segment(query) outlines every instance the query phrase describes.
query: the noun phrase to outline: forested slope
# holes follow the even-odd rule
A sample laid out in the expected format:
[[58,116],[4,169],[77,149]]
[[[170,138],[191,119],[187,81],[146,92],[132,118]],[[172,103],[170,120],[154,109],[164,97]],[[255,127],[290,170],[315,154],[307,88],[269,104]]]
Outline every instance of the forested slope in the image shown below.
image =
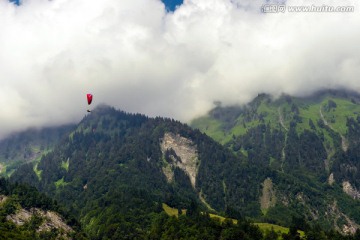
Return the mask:
[[[11,176],[12,181],[23,181],[28,182],[67,206],[78,215],[90,235],[102,238],[111,235],[115,228],[121,234],[130,238],[141,237],[147,234],[153,215],[162,211],[162,202],[178,208],[189,208],[192,203],[202,206],[202,210],[227,211],[226,202],[231,201],[233,206],[237,200],[242,199],[237,209],[247,215],[259,215],[258,200],[258,183],[252,179],[264,179],[263,173],[259,172],[250,178],[246,169],[250,168],[244,161],[205,135],[179,122],[169,119],[151,118],[138,114],[130,114],[115,110],[103,105],[83,119],[75,130],[54,149],[41,159],[35,170],[33,164],[24,165]],[[167,149],[161,148],[166,140],[170,144]],[[191,182],[191,173],[197,181]],[[236,174],[236,178],[229,175]]]
[[87,239],[86,234],[83,233],[77,220],[66,210],[48,197],[43,194],[38,192],[35,188],[20,184],[12,184],[7,180],[3,178],[0,178],[0,239],[10,239],[14,240],[27,239],[42,239],[47,240],[54,239]]
[[150,118],[140,114],[130,114],[105,106],[100,106],[87,116],[62,140],[36,164],[31,163],[23,165],[11,177],[11,181],[29,183],[66,206],[76,215],[92,239],[104,239],[116,236],[131,239],[148,237],[152,226],[161,212],[163,202],[177,209],[192,209],[197,205],[200,212],[211,212],[238,219],[247,218],[256,221],[274,223],[290,227],[296,218],[295,225],[302,230],[308,229],[307,224],[328,230],[332,229],[344,233],[354,233],[360,224],[360,204],[356,197],[358,193],[357,160],[358,136],[357,100],[356,96],[333,93],[324,93],[312,98],[300,99],[285,96],[276,100],[266,95],[261,95],[246,107],[217,107],[206,117],[198,120],[193,124],[219,141],[215,141],[203,133],[175,120],[163,118]]
[[310,222],[318,222],[324,227],[334,227],[341,231],[355,231],[358,227],[360,213],[357,209],[359,205],[359,144],[360,134],[359,130],[360,114],[359,95],[353,92],[343,91],[323,91],[307,97],[293,97],[284,95],[276,99],[266,94],[261,94],[246,106],[236,106],[226,107],[218,106],[207,115],[193,121],[192,126],[211,136],[239,156],[245,156],[251,166],[270,169],[274,175],[268,175],[268,180],[262,183],[262,191],[259,195],[263,217],[267,219],[274,219],[278,222],[282,222],[288,215],[287,211],[303,215]]

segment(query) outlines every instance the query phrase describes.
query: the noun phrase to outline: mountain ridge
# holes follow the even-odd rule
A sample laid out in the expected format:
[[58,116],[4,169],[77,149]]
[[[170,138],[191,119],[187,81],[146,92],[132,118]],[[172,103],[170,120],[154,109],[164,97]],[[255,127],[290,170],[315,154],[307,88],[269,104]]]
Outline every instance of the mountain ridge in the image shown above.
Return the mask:
[[[251,163],[267,166],[280,173],[289,173],[310,183],[317,185],[317,191],[323,192],[321,185],[327,184],[342,190],[342,194],[347,193],[352,199],[357,196],[359,187],[357,179],[358,174],[357,153],[355,149],[359,148],[358,144],[359,112],[360,114],[359,94],[349,91],[328,91],[324,90],[309,97],[296,98],[288,95],[284,95],[276,99],[266,94],[261,94],[246,106],[234,106],[224,107],[218,106],[206,116],[197,119],[192,122],[192,127],[197,128],[230,149],[236,154],[246,156]],[[308,213],[313,219],[320,217],[313,213],[308,208]],[[304,196],[301,195],[294,196],[303,204]],[[325,207],[331,209],[332,203]],[[282,197],[279,192],[277,198]],[[305,177],[310,177],[307,181]]]
[[[98,230],[106,235],[106,231],[93,224],[108,221],[101,218],[102,213],[113,214],[104,208],[104,202],[109,202],[113,211],[134,217],[141,214],[146,225],[149,211],[157,211],[162,202],[167,202],[173,206],[189,208],[192,201],[201,202],[206,202],[215,208],[224,208],[223,200],[211,200],[214,194],[211,190],[213,183],[221,187],[221,175],[212,180],[210,186],[208,181],[209,175],[203,173],[203,167],[207,171],[219,172],[222,168],[210,169],[215,165],[207,165],[205,159],[212,157],[213,162],[219,164],[222,158],[234,162],[238,161],[227,150],[206,136],[175,120],[159,118],[151,118],[138,114],[130,114],[107,107],[101,107],[93,111],[81,121],[76,129],[51,152],[44,156],[37,166],[37,170],[41,172],[40,176],[36,175],[31,164],[24,165],[10,177],[14,181],[25,181],[48,193],[75,211],[82,218],[87,230],[94,236]],[[187,160],[180,150],[187,151],[191,145],[196,146],[199,162],[204,163],[197,166],[195,161],[191,169],[200,168],[197,176],[189,177],[189,169],[185,162],[192,162],[191,158]],[[147,208],[146,211],[137,208],[125,199],[134,199]],[[173,180],[169,181],[164,173],[167,165]],[[161,148],[164,139],[171,140],[165,148]],[[199,200],[198,195],[202,191],[203,201]],[[135,234],[133,230],[128,230],[127,234]],[[134,209],[127,213],[126,209]],[[95,210],[98,215],[93,216]],[[122,219],[124,215],[116,217]],[[214,149],[209,152],[208,148]]]
[[[12,181],[21,181],[29,183],[63,203],[78,215],[88,234],[99,239],[111,236],[110,226],[129,238],[144,237],[154,215],[161,213],[163,203],[179,209],[192,209],[195,202],[204,211],[216,212],[233,218],[249,217],[258,221],[274,223],[289,227],[293,219],[302,219],[312,225],[320,224],[324,229],[336,229],[344,233],[355,233],[360,221],[359,202],[352,197],[357,195],[358,184],[356,176],[358,167],[351,156],[357,157],[358,121],[354,118],[357,105],[349,99],[326,98],[315,104],[312,99],[305,103],[286,96],[276,105],[263,94],[247,107],[239,110],[235,107],[226,109],[219,107],[210,114],[216,115],[218,125],[209,125],[207,131],[220,126],[222,137],[227,142],[215,141],[199,131],[172,119],[152,118],[139,114],[129,114],[107,106],[101,106],[85,117],[53,150],[42,157],[35,169],[33,163],[22,165],[11,177]],[[330,119],[333,114],[337,125],[329,121],[335,128],[347,124],[346,130],[335,131],[321,121],[320,106],[324,108],[325,117]],[[194,164],[190,172],[184,163],[188,161],[181,151],[189,152]],[[349,147],[347,151],[342,150],[340,132],[348,139]],[[351,113],[350,117],[338,116],[345,112]],[[280,122],[279,111],[283,116],[283,127]],[[173,145],[165,145],[166,140]],[[351,195],[344,192],[345,187]],[[351,179],[349,173],[355,174]],[[208,119],[208,123],[215,119]]]

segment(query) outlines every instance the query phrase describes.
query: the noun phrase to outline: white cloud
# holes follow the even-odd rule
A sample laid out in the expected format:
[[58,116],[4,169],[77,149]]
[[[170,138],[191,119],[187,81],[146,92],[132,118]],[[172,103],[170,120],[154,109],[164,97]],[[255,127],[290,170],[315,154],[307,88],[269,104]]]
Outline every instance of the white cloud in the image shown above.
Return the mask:
[[32,126],[43,126],[79,121],[86,111],[86,92],[94,93],[94,104],[105,103],[132,112],[140,112],[154,116],[159,115],[171,117],[186,121],[210,109],[214,100],[220,100],[226,104],[245,103],[262,91],[274,94],[283,92],[300,95],[315,91],[321,88],[345,87],[360,91],[360,57],[360,18],[358,1],[290,0],[286,2],[287,6],[316,5],[355,5],[354,13],[260,13],[263,2],[257,0],[187,0],[173,13],[166,13],[163,4],[158,0],[51,0],[25,0],[19,8],[4,0],[0,0],[0,131],[0,138],[10,132]]

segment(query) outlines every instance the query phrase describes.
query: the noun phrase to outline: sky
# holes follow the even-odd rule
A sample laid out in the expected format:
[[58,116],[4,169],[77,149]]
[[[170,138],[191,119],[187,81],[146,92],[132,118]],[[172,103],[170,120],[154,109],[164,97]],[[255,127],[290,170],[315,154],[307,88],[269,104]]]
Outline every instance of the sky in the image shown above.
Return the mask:
[[[0,139],[12,132],[23,130],[29,127],[55,126],[67,123],[78,123],[87,113],[86,93],[95,95],[91,109],[100,104],[107,104],[128,112],[138,112],[151,116],[171,117],[185,122],[207,113],[214,105],[214,101],[221,101],[224,105],[245,104],[262,92],[277,96],[282,93],[303,96],[324,88],[347,88],[360,92],[360,8],[358,0],[270,0],[266,4],[286,4],[285,12],[278,13],[265,13],[261,10],[265,3],[260,0],[186,0],[173,11],[169,12],[160,0],[23,0],[19,7],[5,0],[0,1]],[[291,12],[287,7],[320,6],[354,6],[354,12]]]
[[176,10],[177,7],[183,3],[183,0],[162,0],[163,4],[164,2],[165,7],[168,11],[172,11]]

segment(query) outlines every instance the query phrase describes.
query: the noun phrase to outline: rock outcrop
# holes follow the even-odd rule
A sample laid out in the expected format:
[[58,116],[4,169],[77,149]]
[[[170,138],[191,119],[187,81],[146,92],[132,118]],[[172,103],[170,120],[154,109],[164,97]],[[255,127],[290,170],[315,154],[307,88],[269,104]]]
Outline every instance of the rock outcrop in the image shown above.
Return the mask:
[[174,168],[178,167],[184,171],[188,175],[193,188],[195,188],[196,178],[198,170],[198,157],[197,148],[195,144],[191,140],[181,136],[178,134],[174,134],[169,132],[164,134],[164,136],[160,144],[163,155],[166,162],[165,166],[163,167],[163,171],[167,178],[168,182],[172,182],[174,175]]
[[42,222],[36,231],[39,232],[43,232],[50,231],[54,229],[58,229],[61,234],[62,239],[72,239],[67,235],[74,230],[64,222],[60,215],[52,211],[46,211],[36,208],[32,208],[28,210],[21,208],[14,214],[8,215],[5,220],[11,221],[20,226],[25,224],[30,221],[32,217],[36,216],[42,219]]

